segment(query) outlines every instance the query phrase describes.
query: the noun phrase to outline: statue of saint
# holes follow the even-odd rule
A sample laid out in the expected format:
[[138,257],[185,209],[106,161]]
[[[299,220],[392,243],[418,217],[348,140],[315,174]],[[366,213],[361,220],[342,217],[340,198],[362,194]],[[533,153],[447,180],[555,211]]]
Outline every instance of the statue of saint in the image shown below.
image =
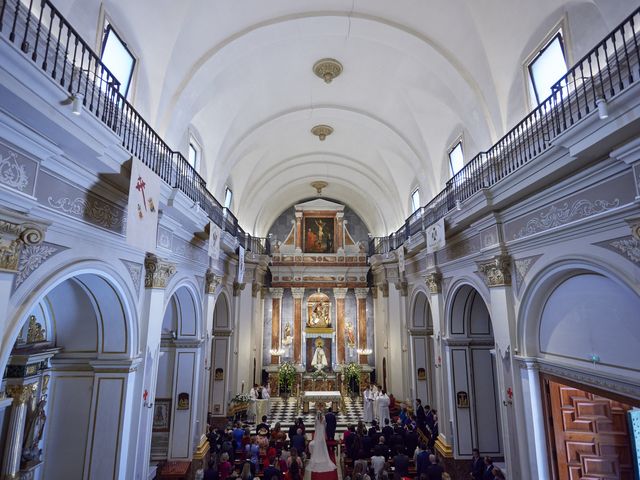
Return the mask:
[[284,328],[282,344],[286,346],[288,346],[292,344],[293,340],[291,328],[291,324],[287,323]]
[[311,365],[317,370],[321,370],[328,366],[328,362],[326,354],[324,350],[324,342],[321,337],[318,337],[315,342],[316,348],[313,356],[311,361]]
[[346,325],[346,331],[347,345],[352,348],[355,347],[355,333],[353,324],[351,322],[347,322]]

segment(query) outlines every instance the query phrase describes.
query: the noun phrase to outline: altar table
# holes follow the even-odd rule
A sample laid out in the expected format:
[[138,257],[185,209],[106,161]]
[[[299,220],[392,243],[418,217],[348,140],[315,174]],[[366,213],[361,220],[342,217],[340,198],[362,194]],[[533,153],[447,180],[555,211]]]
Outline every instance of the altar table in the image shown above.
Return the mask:
[[269,414],[269,404],[270,400],[268,399],[257,399],[256,401],[255,399],[256,405],[256,423],[260,423],[262,416],[268,416]]
[[319,402],[331,403],[333,409],[336,413],[345,409],[343,397],[340,391],[307,391],[302,394],[301,399],[304,413],[309,413],[309,403],[312,402],[316,403]]

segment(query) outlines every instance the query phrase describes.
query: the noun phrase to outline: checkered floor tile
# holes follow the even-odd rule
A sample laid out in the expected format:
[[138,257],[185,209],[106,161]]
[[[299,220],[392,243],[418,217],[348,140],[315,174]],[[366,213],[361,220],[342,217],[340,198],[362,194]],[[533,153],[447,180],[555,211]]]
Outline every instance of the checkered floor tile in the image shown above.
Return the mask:
[[[271,398],[271,412],[269,416],[268,422],[273,426],[276,422],[280,422],[282,430],[287,430],[297,418],[302,417],[308,432],[313,431],[315,408],[311,403],[309,413],[305,414],[297,410],[297,403],[295,398],[290,398],[287,400],[280,398]],[[345,431],[348,425],[355,424],[363,418],[363,405],[360,397],[353,400],[349,398],[345,398],[345,411],[337,414],[337,425],[336,432],[341,433]]]

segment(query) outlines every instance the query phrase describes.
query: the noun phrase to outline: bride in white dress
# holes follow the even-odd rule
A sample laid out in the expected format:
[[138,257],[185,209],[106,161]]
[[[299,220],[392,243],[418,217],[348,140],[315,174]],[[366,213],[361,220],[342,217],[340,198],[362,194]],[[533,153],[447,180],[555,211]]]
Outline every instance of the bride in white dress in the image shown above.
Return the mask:
[[325,428],[326,424],[324,415],[322,411],[319,411],[316,416],[315,423],[315,428],[314,439],[309,443],[310,459],[306,467],[306,472],[329,472],[335,470],[337,468],[329,456],[326,441]]

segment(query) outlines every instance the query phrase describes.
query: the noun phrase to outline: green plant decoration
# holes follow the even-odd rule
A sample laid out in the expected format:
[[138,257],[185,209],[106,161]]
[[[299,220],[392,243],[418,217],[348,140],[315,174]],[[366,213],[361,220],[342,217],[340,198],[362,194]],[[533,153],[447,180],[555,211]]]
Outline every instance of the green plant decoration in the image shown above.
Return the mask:
[[278,379],[280,391],[284,393],[290,393],[296,378],[296,369],[290,362],[286,362],[281,364],[278,373]]

